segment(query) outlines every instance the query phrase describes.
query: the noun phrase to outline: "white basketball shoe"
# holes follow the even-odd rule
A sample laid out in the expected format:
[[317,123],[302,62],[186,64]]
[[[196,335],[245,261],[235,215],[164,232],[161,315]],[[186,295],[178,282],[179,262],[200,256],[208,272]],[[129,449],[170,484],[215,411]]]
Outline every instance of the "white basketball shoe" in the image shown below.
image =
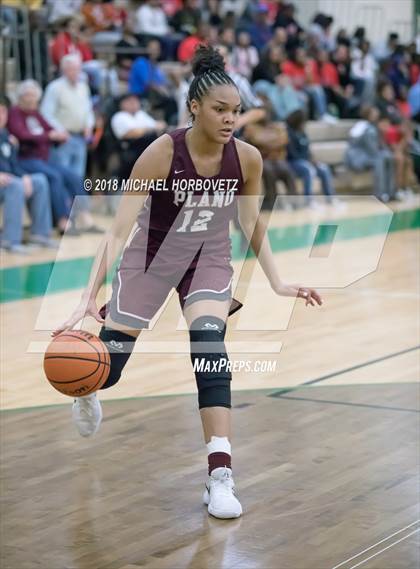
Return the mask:
[[236,518],[240,517],[242,513],[242,508],[240,503],[235,494],[235,487],[231,468],[220,467],[213,470],[208,479],[203,496],[203,500],[204,504],[208,505],[208,511],[212,516],[223,519]]
[[75,398],[72,409],[72,416],[73,422],[76,426],[80,435],[84,437],[88,437],[94,435],[98,430],[102,420],[102,410],[101,405],[96,393],[93,393],[88,395]]

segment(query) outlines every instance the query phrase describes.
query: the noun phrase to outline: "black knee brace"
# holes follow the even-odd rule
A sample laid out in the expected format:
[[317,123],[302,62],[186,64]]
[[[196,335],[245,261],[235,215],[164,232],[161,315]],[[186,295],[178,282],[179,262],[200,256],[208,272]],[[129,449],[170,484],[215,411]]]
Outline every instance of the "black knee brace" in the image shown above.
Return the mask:
[[230,364],[226,351],[224,340],[226,329],[225,323],[221,319],[211,316],[204,316],[196,319],[192,324],[190,329],[191,359],[197,383],[199,408],[219,406],[231,408],[231,379]]
[[126,364],[133,350],[136,339],[134,337],[119,331],[102,327],[100,332],[99,337],[105,344],[110,354],[110,372],[108,377],[101,389],[105,389],[110,387],[117,383],[120,379],[122,370]]

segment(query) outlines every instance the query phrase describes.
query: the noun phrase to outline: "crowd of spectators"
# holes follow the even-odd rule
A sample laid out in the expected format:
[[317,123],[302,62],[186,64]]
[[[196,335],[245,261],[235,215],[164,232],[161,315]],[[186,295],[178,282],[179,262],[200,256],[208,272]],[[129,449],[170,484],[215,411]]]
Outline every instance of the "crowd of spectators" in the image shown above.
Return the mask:
[[[0,103],[0,136],[3,143],[0,154],[0,198],[5,205],[2,247],[17,252],[29,252],[22,244],[21,215],[24,201],[28,199],[33,222],[31,241],[46,246],[56,246],[50,238],[51,227],[76,235],[83,231],[102,231],[93,224],[89,199],[82,187],[87,168],[109,164],[108,155],[117,153],[120,159],[118,169],[105,173],[125,178],[139,153],[164,131],[189,124],[185,100],[191,78],[190,62],[198,44],[215,45],[224,57],[227,70],[238,87],[243,107],[236,134],[260,148],[264,161],[265,206],[271,207],[276,197],[277,180],[283,180],[288,195],[299,193],[295,178],[301,178],[307,205],[312,206],[313,182],[318,175],[327,201],[335,201],[331,168],[314,160],[304,126],[307,118],[333,124],[341,119],[355,119],[345,159],[348,167],[355,171],[373,170],[375,195],[382,200],[404,199],[414,179],[413,155],[419,153],[414,130],[420,122],[420,56],[415,42],[402,43],[397,33],[389,33],[380,44],[372,45],[364,28],[335,30],[332,16],[317,12],[305,29],[293,3],[281,0],[59,0],[35,0],[47,21],[48,58],[41,61],[49,80],[40,85],[28,77],[11,95],[12,105],[4,98]],[[6,0],[1,9],[5,21],[14,24]],[[41,221],[38,214],[40,209],[52,212]]]

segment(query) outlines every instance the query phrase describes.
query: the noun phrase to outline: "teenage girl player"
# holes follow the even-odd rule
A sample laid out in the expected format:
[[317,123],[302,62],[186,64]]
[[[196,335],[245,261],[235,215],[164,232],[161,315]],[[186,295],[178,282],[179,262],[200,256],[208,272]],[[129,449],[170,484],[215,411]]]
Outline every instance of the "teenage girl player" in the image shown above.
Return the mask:
[[[240,99],[237,88],[225,71],[222,56],[212,48],[200,46],[193,61],[194,78],[189,90],[187,103],[193,126],[163,135],[150,145],[136,161],[130,180],[147,181],[149,191],[123,195],[112,228],[103,240],[95,259],[88,285],[75,312],[53,335],[71,328],[88,314],[104,324],[104,313],[97,310],[96,297],[107,273],[125,246],[113,283],[112,297],[107,306],[106,327],[102,326],[100,337],[108,347],[111,360],[110,375],[102,389],[110,387],[118,381],[141,329],[145,328],[162,305],[171,289],[175,286],[189,329],[192,363],[201,359],[202,371],[195,371],[200,412],[208,455],[208,480],[204,494],[209,513],[220,518],[235,518],[241,516],[242,508],[234,492],[231,464],[231,372],[218,364],[227,356],[224,341],[227,316],[239,307],[231,297],[232,268],[230,262],[229,222],[234,216],[237,201],[240,224],[276,294],[304,298],[307,305],[323,304],[317,290],[294,284],[286,284],[280,279],[263,226],[258,217],[262,159],[256,148],[233,137],[236,121],[240,111]],[[75,399],[72,418],[82,436],[90,436],[98,430],[103,416],[97,393]],[[127,245],[127,239],[137,217],[137,225]],[[170,191],[156,190],[164,184]],[[249,197],[237,200],[237,195]]]

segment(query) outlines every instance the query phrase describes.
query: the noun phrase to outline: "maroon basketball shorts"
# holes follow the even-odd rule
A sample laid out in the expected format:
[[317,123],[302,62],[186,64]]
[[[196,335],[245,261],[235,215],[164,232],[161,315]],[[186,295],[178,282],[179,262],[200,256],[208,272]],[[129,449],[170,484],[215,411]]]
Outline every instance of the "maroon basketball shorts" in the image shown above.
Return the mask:
[[177,291],[181,308],[197,301],[211,299],[223,301],[227,300],[231,301],[231,313],[240,308],[242,304],[232,298],[231,290],[233,271],[230,262],[230,241],[203,244],[196,239],[192,242],[172,234],[162,245],[162,239],[153,237],[153,232],[146,233],[142,228],[138,228],[124,252],[112,284],[112,297],[107,307],[107,311],[114,322],[136,329],[148,328],[150,322],[165,301],[172,289]]

